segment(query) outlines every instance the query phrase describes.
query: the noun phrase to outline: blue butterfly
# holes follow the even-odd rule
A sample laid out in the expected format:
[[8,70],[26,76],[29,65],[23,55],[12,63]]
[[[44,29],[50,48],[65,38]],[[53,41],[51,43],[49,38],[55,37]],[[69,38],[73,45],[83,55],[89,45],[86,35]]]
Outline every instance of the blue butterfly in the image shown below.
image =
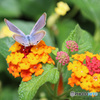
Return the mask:
[[[13,37],[15,40],[16,41],[23,45],[23,46],[27,47],[33,45],[37,45],[40,41],[41,40],[42,40],[46,33],[44,30],[41,30],[40,29],[44,27],[46,23],[46,13],[43,13],[42,15],[38,20],[34,26],[31,32],[30,31],[30,35],[26,35],[19,29],[13,24],[11,22],[6,19],[4,19],[4,20],[8,27],[11,31],[17,33],[13,35]],[[40,31],[38,31],[39,29]]]

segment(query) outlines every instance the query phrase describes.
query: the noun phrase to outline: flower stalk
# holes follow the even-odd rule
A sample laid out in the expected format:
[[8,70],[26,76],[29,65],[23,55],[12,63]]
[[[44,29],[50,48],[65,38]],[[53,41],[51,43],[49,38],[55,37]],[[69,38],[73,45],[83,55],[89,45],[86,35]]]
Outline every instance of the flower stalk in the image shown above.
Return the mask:
[[[62,70],[62,65],[59,61],[57,64],[57,66],[59,73],[59,78],[60,80],[61,68]],[[54,89],[54,95],[57,96],[58,87],[59,81],[58,79],[58,82],[55,84]]]
[[78,86],[75,86],[71,88],[63,93],[59,96],[57,97],[60,98],[65,95],[68,95],[71,91],[77,87]]
[[51,96],[54,96],[53,93],[47,84],[46,82],[44,85],[46,88],[46,89]]

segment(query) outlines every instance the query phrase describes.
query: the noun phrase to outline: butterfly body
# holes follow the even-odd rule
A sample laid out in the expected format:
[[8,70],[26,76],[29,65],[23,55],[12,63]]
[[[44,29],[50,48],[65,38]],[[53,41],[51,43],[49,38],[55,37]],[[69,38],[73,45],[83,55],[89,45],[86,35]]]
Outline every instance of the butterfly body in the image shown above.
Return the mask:
[[[45,35],[46,32],[43,30],[41,30],[40,29],[44,27],[46,23],[45,24],[46,20],[46,13],[44,13],[39,19],[34,26],[31,32],[30,31],[30,35],[26,35],[19,29],[9,21],[6,19],[4,19],[4,20],[8,27],[11,31],[17,33],[13,35],[13,37],[15,40],[16,41],[23,45],[23,46],[27,47],[32,45],[36,45],[42,40]],[[40,31],[38,31],[39,29]]]
[[31,39],[30,35],[26,35],[26,38],[28,39],[30,46],[31,44],[31,42],[30,37]]

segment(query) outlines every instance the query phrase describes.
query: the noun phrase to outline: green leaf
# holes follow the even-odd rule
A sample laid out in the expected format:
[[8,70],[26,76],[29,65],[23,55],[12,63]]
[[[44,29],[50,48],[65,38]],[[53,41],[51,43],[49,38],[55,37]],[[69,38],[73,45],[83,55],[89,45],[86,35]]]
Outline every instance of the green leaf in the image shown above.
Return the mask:
[[0,72],[4,71],[5,69],[6,71],[7,65],[7,64],[5,59],[0,53]]
[[75,29],[71,32],[67,39],[63,42],[62,47],[62,51],[64,51],[68,53],[68,50],[66,46],[66,41],[71,40],[77,41],[75,42],[78,43],[79,48],[78,53],[84,53],[84,51],[91,50],[92,46],[92,40],[93,40],[91,35],[87,32],[81,29],[79,25],[76,25]]
[[63,81],[64,91],[66,91],[72,87],[69,85],[68,84],[68,78],[72,77],[71,76],[71,74],[72,72],[67,70],[67,66],[65,66],[67,65],[63,66],[63,70],[61,71],[63,71],[62,75],[63,77]]
[[100,43],[98,42],[93,41],[93,46],[92,51],[94,54],[98,53],[99,55],[100,51]]
[[84,16],[93,22],[97,25],[100,25],[100,12],[99,14],[100,10],[99,12],[100,6],[100,0],[76,0],[78,1],[74,0],[71,0],[71,2],[73,2],[80,10]]
[[0,0],[0,16],[5,17],[18,17],[20,14],[21,13],[19,7],[20,9],[19,4],[20,3],[16,0]]
[[56,50],[52,50],[52,52],[56,57],[57,55],[58,50],[59,52],[59,48],[54,49]]
[[4,56],[6,58],[8,54],[9,56],[10,52],[8,52],[9,48],[14,42],[15,41],[11,38],[5,37],[7,38],[4,38],[0,39],[0,54]]
[[42,86],[44,83],[49,82],[53,83],[54,84],[58,81],[59,77],[59,73],[57,69],[55,68],[54,67],[51,63],[51,65],[49,64],[45,64],[47,65],[43,65],[44,72],[43,73],[43,74],[37,77],[33,75],[31,80],[27,82],[21,82],[20,86],[18,91],[19,97],[20,100],[32,100],[32,99],[35,95],[40,86]]
[[76,23],[75,21],[68,19],[66,20],[65,18],[63,21],[63,19],[59,21],[58,20],[57,25],[58,30],[57,41],[58,45],[61,51],[62,45],[62,44],[66,38],[67,38],[74,27],[75,27]]

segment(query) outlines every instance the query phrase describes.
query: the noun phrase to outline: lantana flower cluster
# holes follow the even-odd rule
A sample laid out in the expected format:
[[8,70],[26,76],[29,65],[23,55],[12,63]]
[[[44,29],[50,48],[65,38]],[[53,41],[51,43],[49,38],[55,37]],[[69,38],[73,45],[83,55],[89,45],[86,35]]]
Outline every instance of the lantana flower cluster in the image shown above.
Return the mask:
[[[58,54],[57,55],[56,60],[57,60],[63,65],[68,64],[69,60],[69,56],[66,52],[60,51],[56,53]],[[78,51],[78,45],[75,41],[69,40],[70,41],[66,41],[66,46],[69,50],[71,52]]]
[[70,62],[67,67],[69,69],[67,70],[72,70],[71,78],[68,79],[68,84],[73,87],[75,85],[73,84],[80,85],[81,88],[87,90],[89,90],[91,92],[100,92],[100,55],[98,54],[94,54],[87,51],[87,52],[84,53],[86,54],[78,54],[72,55],[72,58],[74,58],[74,61],[72,63]]
[[66,41],[66,46],[71,52],[78,51],[78,45],[75,41],[69,40],[70,41]]
[[55,47],[47,46],[43,40],[41,40],[37,45],[29,46],[30,47],[25,47],[20,44],[17,42],[10,47],[9,51],[11,51],[11,54],[7,56],[7,60],[6,58],[8,65],[9,63],[9,67],[8,69],[9,73],[11,73],[16,79],[16,77],[20,77],[20,76],[22,77],[22,81],[28,81],[32,78],[32,74],[35,74],[33,75],[37,76],[42,74],[44,70],[42,68],[42,64],[48,63],[51,64],[51,63],[55,64],[55,63],[50,56],[50,55],[48,54],[52,52],[50,51],[55,49]]
[[57,51],[57,55],[56,60],[60,60],[58,61],[63,65],[67,64],[69,61],[69,57],[67,53],[62,51],[58,52]]

